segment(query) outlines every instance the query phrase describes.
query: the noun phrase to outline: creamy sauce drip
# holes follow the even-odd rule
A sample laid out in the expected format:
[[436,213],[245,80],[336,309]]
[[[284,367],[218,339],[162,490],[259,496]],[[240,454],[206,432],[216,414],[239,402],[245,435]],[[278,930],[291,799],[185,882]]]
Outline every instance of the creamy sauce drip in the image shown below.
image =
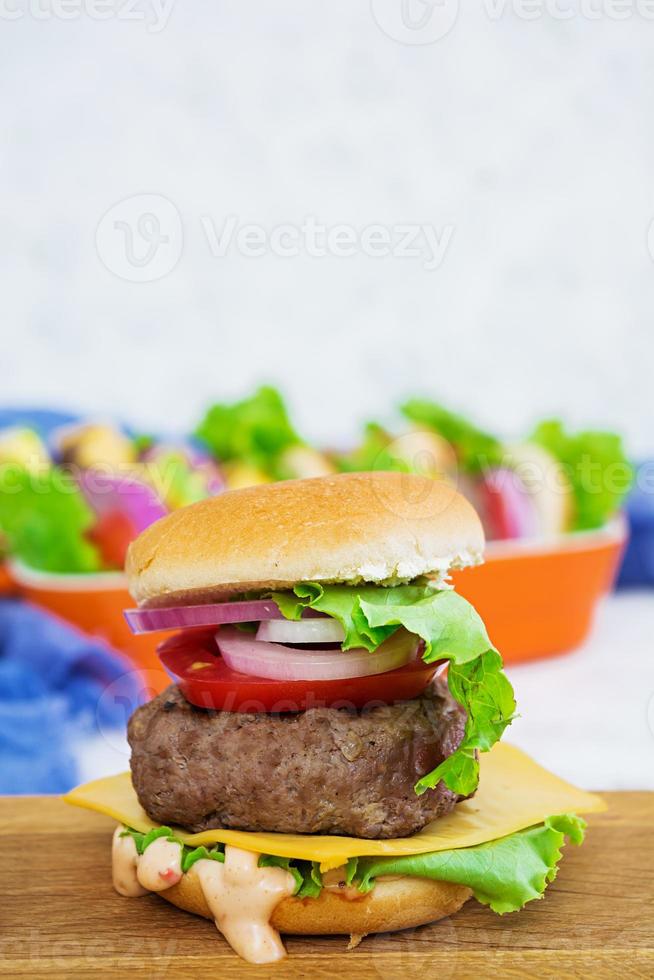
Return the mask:
[[134,839],[129,835],[121,837],[125,827],[118,826],[114,833],[112,841],[112,879],[114,889],[121,895],[128,897],[139,897],[147,894],[147,890],[139,883],[137,875],[137,867],[140,860]]
[[[277,867],[257,867],[260,855],[227,845],[224,863],[209,859],[200,859],[188,872],[197,875],[206,901],[218,929],[238,955],[248,962],[259,964],[275,962],[287,954],[278,933],[270,924],[271,915],[278,903],[295,891],[295,880],[289,872]],[[112,874],[114,887],[119,894],[129,897],[140,897],[151,891],[162,891],[178,883],[182,877],[181,862],[182,848],[179,843],[161,838],[154,840],[140,856],[131,835],[120,837],[125,828],[119,825],[114,833],[112,845]]]
[[246,961],[259,964],[275,962],[286,955],[280,936],[270,925],[270,918],[276,905],[295,891],[294,877],[282,868],[272,867],[258,868],[259,855],[226,845],[224,865],[212,860],[199,860],[195,866],[205,898],[219,930],[235,951]]
[[182,874],[181,864],[182,848],[180,843],[162,837],[156,839],[148,846],[140,857],[137,872],[138,881],[147,890],[157,892],[162,891],[176,884],[181,880]]

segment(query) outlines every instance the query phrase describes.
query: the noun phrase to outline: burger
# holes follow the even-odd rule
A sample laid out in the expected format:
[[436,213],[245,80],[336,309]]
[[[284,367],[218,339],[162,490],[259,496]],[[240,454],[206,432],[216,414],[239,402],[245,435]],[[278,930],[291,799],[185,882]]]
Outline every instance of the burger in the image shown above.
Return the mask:
[[175,630],[159,647],[161,661],[175,683],[135,711],[130,720],[131,772],[89,783],[69,793],[68,802],[109,814],[120,822],[113,839],[113,882],[120,895],[137,896],[153,890],[180,908],[211,919],[236,952],[250,962],[269,963],[286,955],[280,934],[344,934],[354,943],[367,934],[420,926],[456,912],[471,897],[503,915],[541,896],[556,873],[564,840],[581,843],[585,827],[578,814],[604,808],[601,799],[566,784],[499,739],[515,714],[513,691],[479,615],[447,585],[450,571],[482,561],[483,533],[474,509],[451,486],[418,476],[376,472],[321,477],[233,490],[170,514],[148,528],[129,548],[126,570],[137,607],[126,614],[134,631]]

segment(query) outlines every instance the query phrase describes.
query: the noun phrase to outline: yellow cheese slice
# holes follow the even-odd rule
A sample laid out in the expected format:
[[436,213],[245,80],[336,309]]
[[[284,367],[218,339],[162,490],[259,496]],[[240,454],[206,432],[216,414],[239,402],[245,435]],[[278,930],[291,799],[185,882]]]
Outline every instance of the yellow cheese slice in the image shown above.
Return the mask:
[[[184,842],[195,846],[220,842],[251,851],[279,856],[320,862],[322,872],[339,867],[350,857],[411,855],[471,846],[499,838],[540,823],[547,817],[568,812],[585,813],[602,811],[607,807],[600,797],[576,788],[541,767],[520,750],[507,744],[500,743],[480,758],[481,772],[479,789],[474,797],[457,805],[452,813],[431,823],[411,837],[386,840],[369,840],[349,837],[259,833],[222,829],[191,833],[175,828],[175,832]],[[66,802],[103,813],[142,833],[159,825],[151,821],[141,806],[133,789],[129,772],[90,782],[73,790],[64,797]]]

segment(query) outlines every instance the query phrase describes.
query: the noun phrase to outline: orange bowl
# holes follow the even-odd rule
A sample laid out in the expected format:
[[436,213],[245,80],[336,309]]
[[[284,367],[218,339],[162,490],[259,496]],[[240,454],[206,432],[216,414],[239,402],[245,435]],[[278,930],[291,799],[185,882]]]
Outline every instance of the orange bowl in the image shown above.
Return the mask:
[[143,674],[149,687],[161,691],[170,683],[156,654],[156,647],[169,633],[137,636],[131,633],[122,611],[134,605],[127,589],[125,576],[120,572],[107,572],[84,574],[58,574],[39,571],[14,561],[10,565],[10,573],[20,596],[70,622],[88,634],[102,638],[128,658]]
[[589,633],[598,603],[613,585],[627,538],[626,522],[621,517],[598,531],[571,533],[546,542],[524,541],[488,542],[485,564],[457,572],[452,576],[456,590],[471,602],[485,622],[491,639],[508,664],[566,652],[578,646]]

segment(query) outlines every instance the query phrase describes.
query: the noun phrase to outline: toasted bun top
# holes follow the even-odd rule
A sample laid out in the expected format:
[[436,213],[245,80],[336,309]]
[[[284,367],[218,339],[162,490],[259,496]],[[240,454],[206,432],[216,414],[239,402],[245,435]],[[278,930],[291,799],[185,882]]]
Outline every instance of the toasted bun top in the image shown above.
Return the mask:
[[276,483],[226,492],[170,514],[149,527],[129,548],[126,565],[131,594],[140,604],[169,605],[178,602],[204,602],[248,589],[288,588],[301,581],[394,584],[432,573],[442,573],[481,561],[484,539],[481,524],[472,506],[449,485],[420,476],[386,472],[345,474]]

